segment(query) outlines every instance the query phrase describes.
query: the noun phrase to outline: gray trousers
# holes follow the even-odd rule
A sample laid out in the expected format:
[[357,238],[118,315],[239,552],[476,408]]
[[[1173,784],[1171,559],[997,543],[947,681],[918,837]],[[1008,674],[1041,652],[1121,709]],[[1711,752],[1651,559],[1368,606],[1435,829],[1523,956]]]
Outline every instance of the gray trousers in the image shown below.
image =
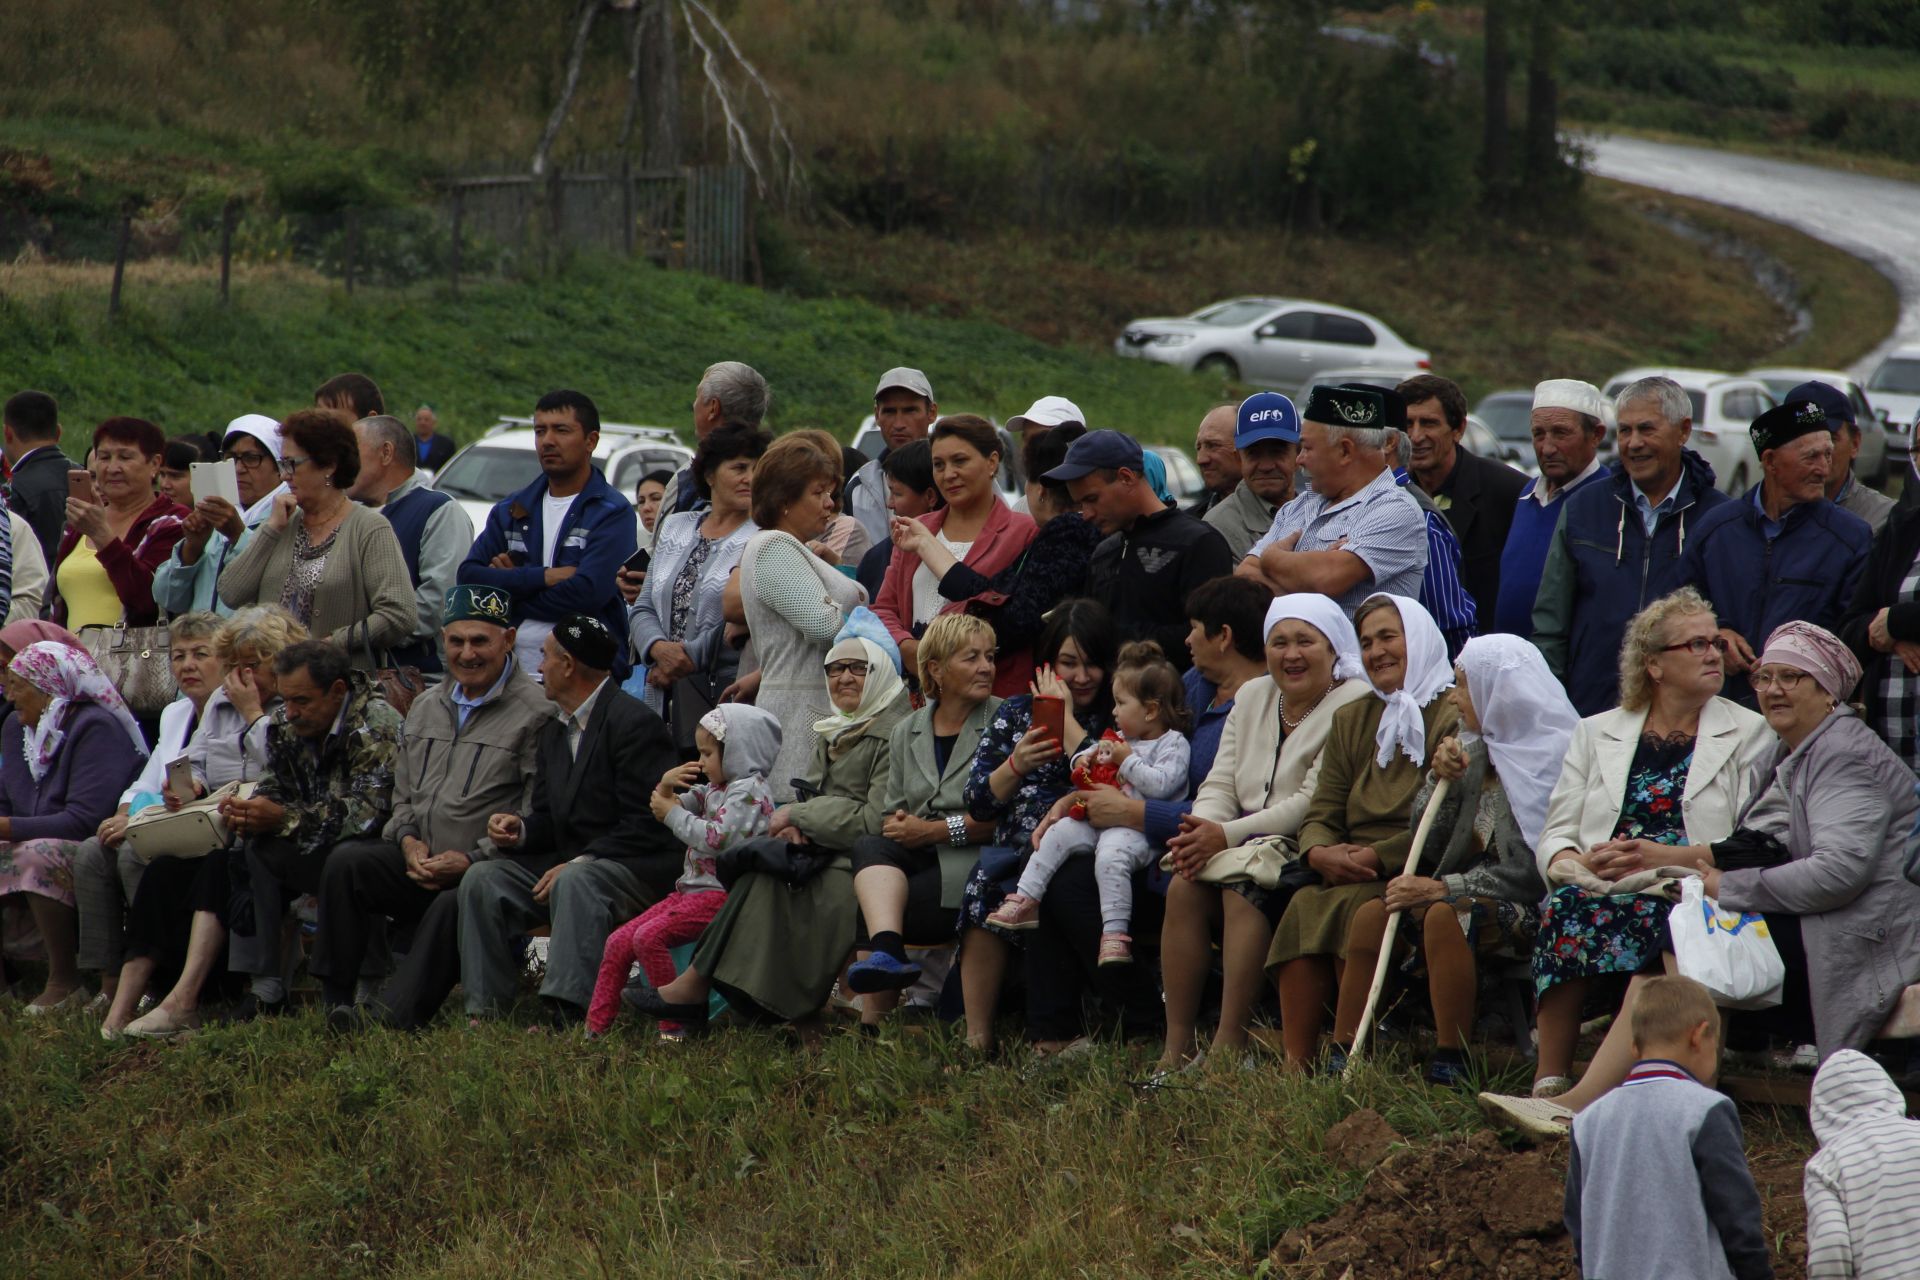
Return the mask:
[[107,850],[97,836],[82,842],[74,851],[71,868],[79,917],[77,959],[79,969],[117,976],[124,957],[126,911],[145,870],[124,840],[116,850]]
[[555,879],[547,903],[534,902],[532,891],[540,876],[510,860],[488,860],[469,868],[457,888],[460,977],[469,1014],[485,1015],[511,1003],[519,988],[520,954],[510,941],[543,924],[551,927],[548,961],[540,995],[586,1008],[590,1002],[608,934],[652,905],[657,896],[635,873],[616,863],[598,860],[566,865]]

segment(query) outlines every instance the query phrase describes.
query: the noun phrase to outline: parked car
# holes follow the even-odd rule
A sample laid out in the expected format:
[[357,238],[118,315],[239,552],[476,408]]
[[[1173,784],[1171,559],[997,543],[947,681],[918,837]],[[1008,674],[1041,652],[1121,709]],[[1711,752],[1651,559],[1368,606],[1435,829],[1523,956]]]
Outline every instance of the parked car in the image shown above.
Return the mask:
[[[997,420],[987,415],[981,415],[993,424],[1002,444],[1000,465],[995,484],[1005,500],[1012,502],[1024,496],[1026,482],[1019,469],[1019,446]],[[869,414],[863,420],[852,441],[852,447],[871,459],[878,459],[885,451],[885,442],[873,415]]]
[[1732,376],[1720,371],[1683,368],[1632,368],[1614,376],[1602,390],[1611,399],[1630,383],[1649,376],[1666,376],[1681,385],[1691,401],[1693,431],[1689,445],[1713,467],[1718,489],[1731,494],[1741,494],[1758,481],[1761,469],[1748,432],[1753,419],[1779,403],[1776,395],[1759,379]]
[[1538,476],[1538,467],[1532,446],[1531,417],[1533,394],[1532,390],[1516,389],[1496,391],[1487,395],[1473,408],[1471,416],[1484,422],[1498,440],[1502,459],[1529,476]]
[[1179,505],[1184,508],[1197,501],[1205,490],[1205,483],[1195,463],[1186,453],[1177,447],[1164,445],[1145,446],[1159,456],[1165,465],[1168,485]]
[[[531,418],[503,417],[479,439],[457,452],[435,478],[433,487],[454,497],[472,519],[476,532],[483,527],[493,505],[533,481],[540,472]],[[682,444],[675,432],[667,428],[603,422],[593,458],[610,484],[630,500],[641,476],[658,469],[677,470],[689,464],[694,452]]]
[[1861,445],[1853,463],[1853,472],[1861,483],[1876,489],[1885,485],[1889,474],[1889,430],[1884,411],[1874,407],[1858,382],[1841,371],[1772,367],[1750,370],[1745,375],[1763,381],[1778,399],[1798,385],[1810,381],[1822,382],[1846,394],[1853,408],[1861,434]]
[[1865,389],[1876,407],[1885,411],[1889,449],[1903,459],[1912,451],[1916,422],[1920,417],[1920,344],[1896,347],[1882,361],[1868,380]]
[[1130,322],[1113,345],[1118,356],[1151,360],[1233,381],[1286,390],[1323,368],[1390,365],[1430,369],[1430,353],[1407,343],[1382,321],[1363,312],[1307,300],[1248,296],[1213,304],[1188,316],[1144,318]]

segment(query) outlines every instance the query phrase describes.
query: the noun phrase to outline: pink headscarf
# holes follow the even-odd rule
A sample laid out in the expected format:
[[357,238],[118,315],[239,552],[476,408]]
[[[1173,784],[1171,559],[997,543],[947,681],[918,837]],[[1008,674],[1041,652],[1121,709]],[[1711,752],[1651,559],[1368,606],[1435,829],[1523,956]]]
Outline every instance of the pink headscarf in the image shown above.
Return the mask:
[[56,641],[38,641],[17,653],[6,669],[52,699],[36,725],[27,729],[23,742],[25,759],[35,783],[42,780],[63,739],[66,709],[75,704],[94,702],[108,709],[134,744],[138,755],[143,758],[150,754],[144,736],[121,696],[85,650]]
[[14,623],[0,628],[0,644],[17,654],[35,642],[46,641],[62,643],[77,648],[84,648],[82,642],[72,633],[52,622],[34,619]]
[[1837,701],[1845,701],[1861,679],[1862,669],[1850,649],[1834,634],[1816,625],[1801,621],[1790,621],[1776,628],[1769,637],[1756,665],[1780,664],[1806,672],[1825,691]]

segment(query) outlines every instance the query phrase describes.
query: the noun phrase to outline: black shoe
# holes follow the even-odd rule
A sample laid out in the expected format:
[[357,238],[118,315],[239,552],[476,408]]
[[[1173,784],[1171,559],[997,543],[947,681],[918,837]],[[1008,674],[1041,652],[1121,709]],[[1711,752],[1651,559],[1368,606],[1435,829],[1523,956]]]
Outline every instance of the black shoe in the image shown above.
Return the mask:
[[551,1026],[555,1031],[566,1032],[585,1022],[586,1011],[579,1006],[568,1001],[549,998],[544,1001],[546,1008],[546,1016]]
[[277,1001],[266,1001],[250,992],[225,1013],[220,1020],[227,1024],[238,1024],[249,1023],[263,1018],[283,1016],[288,1010],[288,1001],[284,998]]
[[349,1035],[378,1026],[380,1022],[372,1009],[366,1006],[350,1004],[332,1006],[327,1015],[327,1024],[329,1032],[336,1035]]
[[690,1030],[704,1027],[708,1019],[709,1007],[707,1001],[681,1004],[665,1001],[654,987],[644,983],[635,983],[623,989],[622,1001],[630,1008],[643,1015],[658,1021],[672,1021],[686,1024]]

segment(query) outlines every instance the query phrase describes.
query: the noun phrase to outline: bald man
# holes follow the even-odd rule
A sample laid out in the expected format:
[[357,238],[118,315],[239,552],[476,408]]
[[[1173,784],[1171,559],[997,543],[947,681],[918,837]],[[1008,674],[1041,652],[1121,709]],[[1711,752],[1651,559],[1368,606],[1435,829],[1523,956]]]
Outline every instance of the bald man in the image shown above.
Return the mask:
[[1196,431],[1194,459],[1206,489],[1197,501],[1188,509],[1190,514],[1200,518],[1233,495],[1242,478],[1242,465],[1235,445],[1236,405],[1224,404],[1213,408],[1203,417]]

